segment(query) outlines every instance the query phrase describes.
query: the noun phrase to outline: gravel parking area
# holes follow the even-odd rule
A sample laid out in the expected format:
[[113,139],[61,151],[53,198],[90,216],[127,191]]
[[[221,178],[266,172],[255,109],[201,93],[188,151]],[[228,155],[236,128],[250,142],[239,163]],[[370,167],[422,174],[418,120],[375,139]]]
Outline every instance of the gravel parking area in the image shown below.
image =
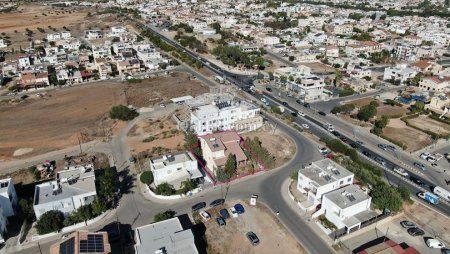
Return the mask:
[[[222,206],[207,210],[211,215],[211,220],[205,222],[206,231],[205,235],[208,245],[207,252],[212,254],[241,253],[298,253],[300,254],[307,253],[303,248],[283,227],[271,212],[264,205],[251,206],[245,201],[228,202]],[[219,227],[215,220],[220,209],[225,208],[229,208],[239,202],[245,207],[245,213],[236,218],[232,218],[226,220],[226,226]],[[252,231],[259,237],[260,244],[253,247],[245,235],[248,231]]]

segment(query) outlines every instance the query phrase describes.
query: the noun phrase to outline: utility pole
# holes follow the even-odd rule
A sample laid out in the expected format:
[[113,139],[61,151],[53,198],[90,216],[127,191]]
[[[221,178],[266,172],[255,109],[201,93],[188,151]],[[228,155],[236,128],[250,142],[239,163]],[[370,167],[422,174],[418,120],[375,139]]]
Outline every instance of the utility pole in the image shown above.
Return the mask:
[[79,141],[80,154],[82,154],[82,150],[81,143],[79,136],[77,134],[78,143]]

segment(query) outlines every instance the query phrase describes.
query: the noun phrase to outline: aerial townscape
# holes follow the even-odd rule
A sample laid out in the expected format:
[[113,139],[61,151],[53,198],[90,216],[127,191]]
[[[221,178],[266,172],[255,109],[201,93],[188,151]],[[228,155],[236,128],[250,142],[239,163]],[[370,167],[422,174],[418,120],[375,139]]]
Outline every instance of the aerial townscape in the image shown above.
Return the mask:
[[450,0],[170,0],[152,1],[130,0],[46,0],[36,1],[0,0],[0,254],[308,254],[450,254]]

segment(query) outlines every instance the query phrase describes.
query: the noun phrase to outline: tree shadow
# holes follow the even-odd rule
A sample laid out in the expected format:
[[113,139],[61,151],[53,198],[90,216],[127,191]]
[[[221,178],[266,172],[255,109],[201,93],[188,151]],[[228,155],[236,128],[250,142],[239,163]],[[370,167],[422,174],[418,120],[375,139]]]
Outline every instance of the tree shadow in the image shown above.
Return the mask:
[[132,191],[133,187],[135,187],[136,176],[130,173],[130,171],[128,167],[126,167],[126,168],[119,172],[118,171],[119,182],[119,186],[121,195],[126,194],[133,194],[134,192]]

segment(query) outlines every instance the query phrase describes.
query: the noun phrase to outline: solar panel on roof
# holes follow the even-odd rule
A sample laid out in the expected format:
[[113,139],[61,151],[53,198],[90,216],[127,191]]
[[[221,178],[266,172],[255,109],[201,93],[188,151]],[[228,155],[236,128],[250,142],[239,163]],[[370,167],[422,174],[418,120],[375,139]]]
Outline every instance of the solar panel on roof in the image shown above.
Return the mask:
[[75,241],[73,237],[65,241],[60,244],[59,254],[74,254],[74,245]]
[[104,252],[104,248],[103,235],[99,234],[90,234],[87,236],[87,240],[80,240],[80,244],[79,249],[80,247],[80,253],[99,252]]
[[356,200],[354,196],[352,194],[348,194],[347,197],[350,201],[351,202],[355,201]]

